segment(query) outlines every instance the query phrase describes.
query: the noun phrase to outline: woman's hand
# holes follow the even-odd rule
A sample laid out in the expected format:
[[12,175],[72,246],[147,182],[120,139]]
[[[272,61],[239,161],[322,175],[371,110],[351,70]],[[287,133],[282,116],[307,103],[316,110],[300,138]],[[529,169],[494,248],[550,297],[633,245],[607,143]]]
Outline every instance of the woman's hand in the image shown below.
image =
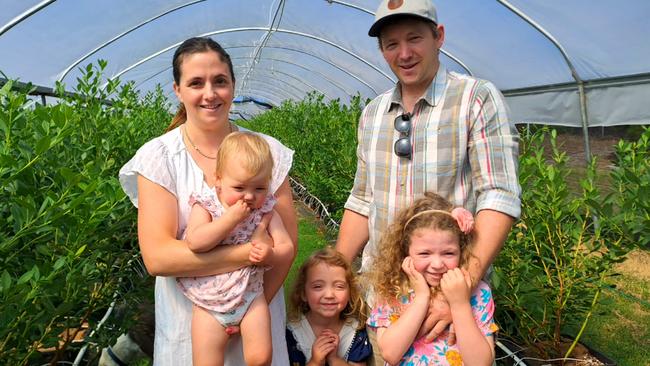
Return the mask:
[[408,277],[410,285],[414,290],[416,296],[429,297],[430,293],[430,288],[423,275],[416,270],[414,266],[413,260],[409,255],[402,261],[402,269]]
[[263,216],[261,222],[257,226],[255,230],[252,235],[251,240],[252,241],[260,243],[265,243],[272,247],[273,247],[273,241],[268,231],[268,226],[271,219],[273,215],[273,212],[269,212]]
[[472,286],[470,275],[465,269],[459,268],[455,268],[446,272],[443,276],[440,283],[441,289],[451,308],[452,306],[463,303],[469,303],[470,293]]

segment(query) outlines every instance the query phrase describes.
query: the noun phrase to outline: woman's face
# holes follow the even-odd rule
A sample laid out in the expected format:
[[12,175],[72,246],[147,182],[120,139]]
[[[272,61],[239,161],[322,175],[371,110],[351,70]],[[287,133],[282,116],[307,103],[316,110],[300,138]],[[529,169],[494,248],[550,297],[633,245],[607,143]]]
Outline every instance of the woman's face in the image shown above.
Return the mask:
[[222,61],[217,53],[212,51],[184,55],[180,67],[181,75],[179,84],[174,83],[174,90],[180,102],[184,104],[187,114],[187,122],[201,124],[205,128],[220,123],[227,122],[230,109],[234,95],[234,85],[228,64]]

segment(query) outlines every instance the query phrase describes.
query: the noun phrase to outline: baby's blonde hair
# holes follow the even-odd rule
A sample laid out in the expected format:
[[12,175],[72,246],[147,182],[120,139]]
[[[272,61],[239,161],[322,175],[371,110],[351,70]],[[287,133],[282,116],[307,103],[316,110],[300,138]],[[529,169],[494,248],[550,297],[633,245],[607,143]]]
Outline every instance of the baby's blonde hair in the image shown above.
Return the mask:
[[425,192],[424,197],[417,200],[409,207],[404,209],[399,213],[394,221],[383,234],[376,252],[372,259],[372,268],[367,274],[369,282],[373,289],[380,298],[386,300],[395,299],[402,295],[408,294],[409,288],[408,276],[402,271],[402,263],[408,253],[412,235],[416,230],[425,228],[452,232],[458,238],[461,252],[460,267],[465,266],[472,255],[470,245],[472,241],[471,234],[466,234],[462,232],[456,220],[449,214],[454,207],[449,201],[432,192]]
[[219,147],[216,160],[216,170],[215,175],[221,178],[226,163],[236,157],[240,160],[245,170],[252,175],[257,175],[263,172],[267,172],[269,181],[272,177],[273,159],[269,145],[263,137],[256,133],[245,131],[239,131],[228,134]]
[[350,318],[359,320],[359,328],[364,327],[367,316],[365,303],[362,297],[357,279],[350,265],[342,255],[334,249],[330,247],[326,247],[313,253],[301,266],[296,277],[289,299],[290,306],[289,313],[289,320],[298,321],[301,315],[307,313],[310,309],[305,297],[305,290],[307,283],[307,273],[310,268],[322,263],[332,267],[339,267],[344,269],[345,273],[346,281],[348,285],[350,294],[348,304],[340,314],[340,318],[343,320]]

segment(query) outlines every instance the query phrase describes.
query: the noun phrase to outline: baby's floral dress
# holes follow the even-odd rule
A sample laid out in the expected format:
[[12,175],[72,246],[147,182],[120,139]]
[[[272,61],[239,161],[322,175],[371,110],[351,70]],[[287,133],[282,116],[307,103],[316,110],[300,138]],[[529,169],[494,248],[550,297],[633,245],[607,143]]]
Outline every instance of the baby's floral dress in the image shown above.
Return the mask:
[[[417,339],[406,352],[398,365],[405,366],[444,365],[455,366],[462,366],[463,362],[457,345],[449,345],[447,340],[450,329],[446,330],[430,343],[425,343],[424,337]],[[493,336],[498,328],[494,322],[494,303],[491,289],[487,283],[481,281],[470,297],[470,303],[475,320],[482,333],[486,336]],[[404,295],[390,304],[379,302],[373,308],[367,322],[368,326],[373,328],[388,327],[399,318],[401,312],[411,304],[415,296],[414,292],[410,291],[408,295]]]

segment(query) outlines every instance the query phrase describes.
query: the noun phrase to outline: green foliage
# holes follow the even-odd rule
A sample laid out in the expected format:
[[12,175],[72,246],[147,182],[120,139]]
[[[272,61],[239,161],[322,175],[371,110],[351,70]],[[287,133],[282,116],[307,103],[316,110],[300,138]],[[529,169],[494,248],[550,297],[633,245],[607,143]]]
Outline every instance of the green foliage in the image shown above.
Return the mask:
[[620,140],[616,147],[616,165],[611,175],[615,191],[611,197],[613,204],[620,209],[615,217],[620,225],[625,229],[625,234],[643,246],[650,246],[650,127],[645,127],[642,134],[637,141],[632,142]]
[[[522,215],[495,263],[494,287],[497,301],[497,319],[505,333],[523,341],[528,347],[536,347],[542,357],[561,357],[567,355],[560,353],[561,334],[569,327],[579,330],[575,338],[576,343],[594,310],[601,291],[609,285],[607,281],[613,274],[613,265],[623,260],[628,251],[634,248],[634,244],[625,237],[613,216],[613,207],[606,198],[602,197],[596,184],[596,166],[594,161],[587,168],[586,177],[580,181],[580,192],[571,192],[565,179],[573,173],[567,165],[567,156],[556,147],[556,132],[544,129],[533,134],[521,143],[522,155],[520,159],[520,183],[522,187]],[[550,135],[551,161],[546,160],[544,140]]]
[[360,96],[354,97],[349,105],[342,105],[337,99],[325,104],[322,95],[311,94],[304,100],[299,102],[287,101],[280,106],[241,124],[247,128],[268,134],[280,140],[287,146],[295,150],[294,163],[291,173],[292,177],[308,188],[309,192],[320,199],[325,205],[336,221],[340,221],[343,211],[343,206],[352,187],[356,168],[356,130],[362,107]]
[[[38,358],[37,349],[41,347],[57,347],[52,360],[60,359],[70,343],[58,343],[58,336],[64,329],[77,327],[87,321],[93,329],[111,302],[116,291],[126,297],[126,291],[139,285],[138,278],[131,263],[138,254],[135,211],[120,187],[117,176],[118,170],[144,141],[160,133],[169,117],[166,100],[160,90],[141,99],[130,84],[120,85],[119,80],[111,81],[103,88],[101,74],[107,63],[101,61],[97,67],[89,65],[78,82],[77,97],[62,96],[59,104],[45,106],[33,103],[27,96],[28,91],[14,91],[11,80],[0,89],[0,215],[0,359],[3,364],[22,365]],[[110,100],[110,106],[101,103]]]

